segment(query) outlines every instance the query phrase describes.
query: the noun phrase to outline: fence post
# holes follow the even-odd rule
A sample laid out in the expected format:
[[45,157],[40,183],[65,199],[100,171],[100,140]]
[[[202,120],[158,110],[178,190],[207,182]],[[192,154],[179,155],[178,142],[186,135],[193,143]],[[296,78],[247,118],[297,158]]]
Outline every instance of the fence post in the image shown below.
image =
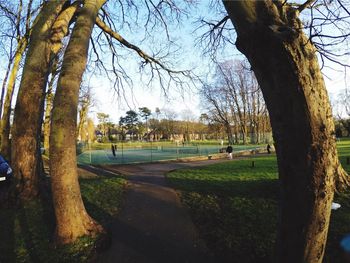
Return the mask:
[[89,153],[90,161],[90,165],[92,165],[92,158],[91,153],[92,155],[91,150],[91,142],[88,142]]
[[123,140],[122,142],[122,158],[121,163],[125,162],[124,161],[124,157],[123,148],[124,143],[123,145]]

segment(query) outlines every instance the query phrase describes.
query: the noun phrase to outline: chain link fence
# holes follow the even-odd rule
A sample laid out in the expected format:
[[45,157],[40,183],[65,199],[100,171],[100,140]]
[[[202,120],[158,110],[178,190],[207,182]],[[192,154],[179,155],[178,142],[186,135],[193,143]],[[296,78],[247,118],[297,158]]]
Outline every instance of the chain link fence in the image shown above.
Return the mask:
[[[141,144],[141,145],[129,143],[107,144],[78,144],[77,146],[78,164],[86,165],[113,164],[144,163],[155,162],[167,160],[178,160],[193,157],[197,157],[210,156],[219,153],[224,153],[226,149],[226,146],[220,144],[216,145],[194,144],[173,145],[169,144],[159,144],[150,142]],[[264,146],[260,145],[233,145],[234,152],[251,150]],[[112,146],[114,147],[114,151],[112,150]]]

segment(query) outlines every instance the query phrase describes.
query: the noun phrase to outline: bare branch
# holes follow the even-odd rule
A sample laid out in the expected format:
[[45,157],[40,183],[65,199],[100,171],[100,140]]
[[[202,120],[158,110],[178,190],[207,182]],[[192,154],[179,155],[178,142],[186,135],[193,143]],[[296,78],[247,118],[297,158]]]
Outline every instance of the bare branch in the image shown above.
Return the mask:
[[183,71],[175,71],[170,69],[155,58],[147,54],[138,47],[132,44],[126,40],[118,33],[114,31],[105,24],[101,19],[97,18],[96,21],[96,25],[102,30],[122,44],[124,46],[135,51],[140,57],[144,59],[146,64],[149,63],[154,63],[158,65],[163,69],[170,73],[183,73]]
[[226,14],[221,20],[217,21],[208,21],[202,18],[198,21],[200,25],[195,31],[199,30],[199,29],[207,27],[207,32],[203,33],[201,37],[196,39],[197,44],[203,45],[204,54],[209,54],[214,59],[217,51],[220,47],[225,47],[226,43],[228,43],[231,45],[235,45],[231,37],[230,31],[234,31],[229,18]]
[[348,15],[350,16],[350,12],[343,4],[341,0],[337,0],[337,1],[339,4]]
[[307,0],[307,1],[303,3],[303,4],[298,7],[298,11],[301,13],[304,9],[308,8],[317,0]]

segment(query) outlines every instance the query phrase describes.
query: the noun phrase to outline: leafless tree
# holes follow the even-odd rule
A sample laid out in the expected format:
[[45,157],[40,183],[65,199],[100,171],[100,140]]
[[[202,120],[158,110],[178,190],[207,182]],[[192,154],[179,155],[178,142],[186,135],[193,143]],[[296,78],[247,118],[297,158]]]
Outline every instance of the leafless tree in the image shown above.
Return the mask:
[[268,122],[268,116],[261,92],[252,71],[247,67],[247,63],[243,61],[226,61],[217,64],[217,68],[215,76],[215,85],[203,85],[201,92],[203,103],[207,108],[208,115],[215,121],[223,124],[226,128],[230,143],[233,143],[233,133],[235,138],[234,140],[237,144],[240,138],[245,145],[249,134],[253,143],[261,142],[258,140],[268,129],[269,125],[266,125],[266,119]]
[[[338,56],[347,57],[349,53],[343,52],[344,44],[348,41],[349,21],[348,3],[344,1],[307,0],[299,4],[289,1],[256,0],[248,1],[235,1],[223,0],[228,15],[235,29],[236,37],[235,45],[247,58],[256,76],[263,93],[269,111],[278,160],[281,195],[280,219],[277,258],[278,262],[322,262],[330,217],[330,211],[335,185],[339,189],[349,184],[349,179],[339,163],[335,141],[335,131],[330,104],[320,66],[326,65],[325,60],[346,66]],[[320,57],[320,64],[317,55]]]

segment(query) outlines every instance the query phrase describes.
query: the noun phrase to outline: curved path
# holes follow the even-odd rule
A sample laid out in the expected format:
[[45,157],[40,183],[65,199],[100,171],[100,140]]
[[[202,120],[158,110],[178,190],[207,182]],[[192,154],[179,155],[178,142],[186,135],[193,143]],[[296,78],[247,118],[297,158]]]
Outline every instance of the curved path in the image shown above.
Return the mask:
[[176,169],[200,166],[223,161],[224,160],[211,160],[183,163],[165,163],[110,166],[101,167],[111,172],[117,172],[126,175],[129,182],[123,206],[118,216],[111,226],[112,236],[112,243],[111,248],[98,256],[97,262],[139,263],[172,262],[184,263],[187,262],[216,262],[211,254],[206,247],[203,241],[199,239],[198,234],[185,208],[181,206],[178,196],[174,190],[167,185],[164,176],[166,172]]

